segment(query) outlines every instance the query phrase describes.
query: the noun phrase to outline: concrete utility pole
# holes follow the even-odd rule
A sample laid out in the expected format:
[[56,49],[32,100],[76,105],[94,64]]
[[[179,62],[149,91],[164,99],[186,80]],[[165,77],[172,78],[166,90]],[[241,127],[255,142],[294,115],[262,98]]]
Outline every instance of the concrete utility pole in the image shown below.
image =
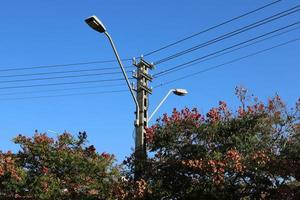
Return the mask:
[[139,179],[141,177],[143,168],[144,161],[145,161],[147,156],[146,151],[146,140],[145,135],[146,131],[145,129],[148,125],[148,115],[149,101],[148,96],[152,93],[152,89],[148,87],[148,82],[152,80],[152,76],[148,74],[149,68],[151,71],[154,67],[153,65],[147,62],[141,58],[138,64],[134,58],[133,65],[137,67],[137,72],[133,76],[137,81],[137,86],[136,90],[137,94],[137,99],[139,107],[139,115],[138,113],[139,118],[138,123],[136,127],[135,142],[135,157],[136,161],[135,166],[135,179]]

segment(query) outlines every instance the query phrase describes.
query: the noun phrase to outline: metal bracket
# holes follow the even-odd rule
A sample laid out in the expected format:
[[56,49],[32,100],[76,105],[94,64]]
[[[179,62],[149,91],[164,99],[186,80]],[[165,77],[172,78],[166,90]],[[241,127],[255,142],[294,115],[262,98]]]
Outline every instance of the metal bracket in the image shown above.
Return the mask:
[[142,85],[140,85],[138,89],[138,91],[145,91],[150,94],[152,94],[152,89],[147,87],[148,86]]

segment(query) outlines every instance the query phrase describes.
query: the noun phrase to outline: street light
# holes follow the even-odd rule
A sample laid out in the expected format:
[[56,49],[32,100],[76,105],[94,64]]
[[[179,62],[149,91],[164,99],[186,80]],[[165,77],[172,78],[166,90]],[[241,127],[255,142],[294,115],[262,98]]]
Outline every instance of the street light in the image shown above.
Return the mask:
[[93,29],[98,32],[103,33],[107,36],[112,47],[114,52],[125,79],[128,87],[131,93],[133,99],[136,105],[136,119],[134,124],[136,127],[139,123],[139,105],[136,97],[134,94],[134,92],[130,83],[127,75],[122,63],[115,46],[113,41],[110,35],[107,31],[105,27],[101,21],[95,16],[88,17],[90,18],[85,19],[85,22]]
[[148,119],[148,123],[154,115],[165,101],[171,93],[172,93],[178,96],[184,96],[188,94],[188,91],[185,89],[171,89],[161,101],[152,113]]
[[85,20],[86,23],[93,29],[101,33],[107,32],[106,31],[106,29],[102,22],[95,16],[92,16],[86,19]]
[[[136,134],[137,138],[135,142],[135,154],[136,158],[135,169],[135,178],[137,179],[140,177],[143,163],[143,161],[146,157],[145,145],[144,140],[144,133],[145,129],[144,128],[149,120],[147,118],[147,108],[145,112],[145,98],[140,98],[139,93],[143,95],[146,90],[140,90],[137,95],[139,99],[139,102],[134,92],[130,83],[127,75],[122,63],[115,46],[112,39],[102,22],[95,16],[91,16],[84,21],[91,27],[91,28],[100,33],[104,33],[108,38],[113,50],[116,57],[125,79],[128,87],[131,93],[133,99],[136,105],[136,117],[134,125],[135,125]],[[150,119],[166,99],[168,95],[172,92],[177,95],[182,96],[188,93],[183,89],[172,89],[162,101],[151,116]],[[147,65],[143,67],[148,68],[152,68]],[[141,74],[145,76],[142,72]],[[147,80],[147,76],[145,79]],[[142,111],[140,114],[140,110]],[[142,64],[145,65],[145,63]],[[139,87],[139,82],[138,85]],[[140,119],[141,116],[141,121]],[[147,85],[147,81],[146,82]]]

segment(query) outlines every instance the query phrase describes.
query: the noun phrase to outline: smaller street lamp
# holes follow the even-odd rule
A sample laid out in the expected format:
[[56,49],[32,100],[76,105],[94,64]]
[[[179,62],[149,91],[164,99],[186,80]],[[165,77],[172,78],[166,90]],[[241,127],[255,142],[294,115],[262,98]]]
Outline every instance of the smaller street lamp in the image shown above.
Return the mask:
[[188,94],[188,91],[185,89],[171,89],[161,101],[155,109],[150,116],[148,120],[148,122],[151,120],[154,115],[165,101],[171,93],[172,93],[178,96],[184,96]]
[[175,95],[180,96],[184,96],[189,93],[188,92],[186,89],[185,89],[172,89],[172,91]]

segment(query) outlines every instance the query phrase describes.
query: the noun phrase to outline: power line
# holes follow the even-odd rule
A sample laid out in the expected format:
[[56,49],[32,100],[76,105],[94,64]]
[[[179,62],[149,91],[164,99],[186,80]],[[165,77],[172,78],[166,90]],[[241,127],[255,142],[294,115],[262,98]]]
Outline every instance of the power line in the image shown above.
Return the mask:
[[243,27],[231,32],[225,34],[213,39],[185,50],[172,55],[162,59],[155,62],[156,65],[167,61],[178,57],[188,53],[199,49],[213,44],[239,34],[265,24],[273,21],[286,16],[294,13],[300,10],[300,9],[295,10],[295,8],[299,8],[300,6],[300,5],[294,7],[284,11],[271,16],[263,19],[256,22]]
[[[116,78],[118,79],[108,79],[98,80],[86,81],[70,82],[57,83],[47,84],[42,84],[28,85],[16,86],[12,86],[0,87],[0,90],[5,89],[9,89],[26,88],[38,87],[53,86],[65,85],[82,84],[94,83],[105,82],[109,82],[122,81],[125,79],[121,78]],[[134,78],[128,78],[131,80]]]
[[222,26],[239,19],[254,13],[258,11],[262,10],[268,7],[278,3],[282,1],[283,0],[278,0],[271,3],[270,3],[258,8],[251,11],[238,16],[226,21],[216,25],[204,30],[191,35],[182,39],[169,44],[164,46],[160,48],[147,53],[143,56],[148,56],[150,55],[158,52],[173,46],[199,35],[207,32]]
[[170,60],[178,57],[191,52],[207,46],[211,45],[215,43],[226,39],[252,29],[268,23],[281,18],[292,14],[299,11],[300,9],[299,10],[300,5],[297,5],[297,6],[271,16],[263,19],[256,22],[243,27],[231,32],[225,34],[213,39],[203,43],[195,46],[167,57],[154,62],[155,65],[157,65]]
[[247,55],[221,64],[207,68],[197,72],[193,73],[177,78],[170,81],[164,82],[158,85],[154,86],[154,88],[158,88],[163,86],[168,85],[174,82],[198,75],[204,73],[221,67],[229,64],[234,63],[247,58],[252,57],[256,55],[260,54],[264,52],[269,51],[276,48],[292,43],[300,40],[300,37],[297,38],[292,40],[290,40],[288,41],[269,48],[258,51]]
[[[31,67],[13,68],[0,69],[0,72],[16,71],[27,70],[39,69],[52,68],[62,67],[75,66],[83,65],[96,64],[110,63],[117,62],[117,60],[104,60],[102,61],[81,62],[75,63],[63,64],[47,65],[35,66]],[[116,69],[116,67],[110,67],[108,68],[102,68],[105,69]],[[122,59],[122,61],[128,61],[132,59],[125,58],[127,59]]]
[[259,40],[246,45],[240,47],[215,56],[213,56],[209,58],[202,60],[199,61],[194,63],[195,62],[190,63],[192,64],[186,63],[176,66],[177,69],[168,70],[169,72],[161,74],[155,77],[157,78],[167,74],[175,72],[195,65],[206,61],[211,60],[215,58],[219,57],[232,52],[245,48],[253,45],[264,41],[281,35],[295,30],[300,28],[300,27],[297,27],[292,29],[275,35]]
[[65,88],[59,89],[43,90],[35,91],[19,92],[15,93],[17,92],[4,93],[0,93],[0,96],[7,96],[23,94],[33,94],[37,93],[54,92],[67,91],[74,90],[87,89],[104,88],[119,86],[124,86],[124,84],[107,84],[105,85],[96,86],[82,87]]
[[[74,70],[61,71],[47,72],[34,73],[20,74],[4,75],[0,75],[0,78],[7,78],[16,77],[33,76],[45,75],[60,74],[72,73],[85,72],[102,71],[106,70],[106,68],[93,68],[91,69]],[[105,74],[120,74],[121,72],[117,71],[119,72],[115,71],[117,72],[112,72],[102,73]],[[131,71],[126,71],[129,72]],[[114,69],[116,69],[115,67]]]
[[8,83],[23,82],[34,81],[49,80],[60,79],[75,78],[86,77],[97,76],[101,76],[109,74],[115,74],[118,72],[114,72],[110,73],[105,73],[91,74],[75,75],[60,76],[52,77],[37,78],[27,79],[10,80],[4,81],[0,81],[0,83]]
[[[181,69],[186,68],[186,64],[190,66],[195,65],[190,63],[194,63],[197,61],[202,60],[201,62],[203,62],[229,53],[235,51],[249,46],[266,40],[283,34],[298,29],[299,27],[271,36],[263,39],[262,40],[255,41],[255,40],[259,39],[264,37],[275,33],[291,27],[296,25],[300,24],[300,21],[294,23],[278,29],[272,31],[252,38],[243,42],[239,43],[236,44],[214,52],[195,59],[187,62],[170,68],[157,73],[152,76],[154,77],[158,77],[177,71]],[[250,42],[251,42],[254,41],[256,42],[254,42],[235,49],[232,48],[234,48]],[[233,50],[229,51],[230,49],[234,49]],[[200,62],[196,62],[199,63],[201,63]],[[224,53],[221,52],[226,52]],[[218,53],[223,53],[221,54]]]
[[126,92],[129,90],[116,90],[114,91],[101,91],[97,92],[83,93],[64,94],[62,95],[52,95],[40,96],[28,97],[24,97],[8,98],[0,98],[0,101],[11,100],[21,100],[32,99],[49,98],[59,97],[74,96],[91,95],[97,95],[101,94],[114,93]]

